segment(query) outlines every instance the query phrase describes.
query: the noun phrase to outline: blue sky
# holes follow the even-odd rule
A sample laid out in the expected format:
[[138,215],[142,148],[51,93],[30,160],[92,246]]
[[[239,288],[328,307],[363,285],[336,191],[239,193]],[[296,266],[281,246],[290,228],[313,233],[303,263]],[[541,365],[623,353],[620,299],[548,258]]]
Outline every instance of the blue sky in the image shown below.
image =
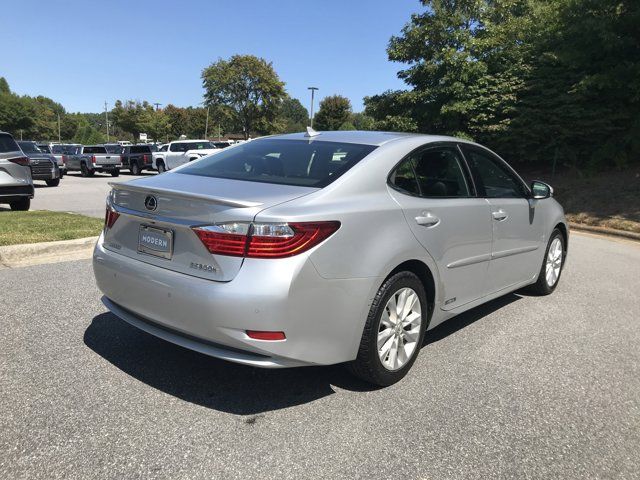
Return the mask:
[[309,108],[308,86],[319,86],[319,97],[339,93],[351,99],[354,111],[362,110],[362,97],[404,86],[395,74],[403,66],[387,61],[386,48],[391,35],[398,34],[412,13],[422,10],[419,0],[334,0],[312,1],[301,0],[189,1],[137,1],[133,0],[83,1],[19,0],[4,3],[0,41],[3,48],[0,75],[6,77],[13,91],[22,94],[48,96],[63,104],[68,111],[96,112],[103,110],[105,99],[111,106],[116,99],[135,99],[181,106],[196,105],[202,101],[203,91],[200,76],[202,69],[220,57],[225,58],[237,53],[257,55],[271,61],[290,94]]

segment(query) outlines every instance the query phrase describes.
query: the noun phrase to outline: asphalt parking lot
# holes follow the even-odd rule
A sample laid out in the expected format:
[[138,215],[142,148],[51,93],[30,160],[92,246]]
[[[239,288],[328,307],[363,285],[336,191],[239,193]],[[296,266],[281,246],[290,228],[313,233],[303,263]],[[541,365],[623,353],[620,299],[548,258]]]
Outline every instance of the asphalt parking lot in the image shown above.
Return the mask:
[[549,298],[511,294],[458,317],[429,332],[422,352],[410,374],[400,383],[385,389],[372,389],[348,376],[341,367],[265,371],[226,363],[171,345],[134,329],[107,312],[100,302],[89,260],[0,271],[0,342],[0,478],[175,478],[404,478],[408,479],[475,478],[640,478],[640,299],[640,244],[573,234],[569,260],[558,290]]
[[[110,189],[109,182],[121,182],[141,177],[122,172],[119,177],[113,177],[109,174],[97,174],[93,177],[84,178],[75,172],[64,176],[58,187],[47,187],[43,181],[35,181],[35,195],[31,205],[31,210],[47,210],[80,213],[85,215],[97,217],[104,217],[105,207],[105,199]],[[141,176],[156,175],[156,173],[147,171]]]

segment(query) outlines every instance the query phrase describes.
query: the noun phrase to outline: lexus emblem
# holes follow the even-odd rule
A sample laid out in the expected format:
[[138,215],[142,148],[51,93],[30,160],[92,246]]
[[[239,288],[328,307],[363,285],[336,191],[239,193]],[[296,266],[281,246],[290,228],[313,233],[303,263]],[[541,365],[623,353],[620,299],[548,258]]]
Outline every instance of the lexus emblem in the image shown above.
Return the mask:
[[156,210],[157,206],[157,201],[156,197],[152,195],[148,195],[145,199],[144,204],[146,209],[150,211],[152,211]]
[[39,159],[36,159],[32,160],[32,163],[35,165],[39,164]]

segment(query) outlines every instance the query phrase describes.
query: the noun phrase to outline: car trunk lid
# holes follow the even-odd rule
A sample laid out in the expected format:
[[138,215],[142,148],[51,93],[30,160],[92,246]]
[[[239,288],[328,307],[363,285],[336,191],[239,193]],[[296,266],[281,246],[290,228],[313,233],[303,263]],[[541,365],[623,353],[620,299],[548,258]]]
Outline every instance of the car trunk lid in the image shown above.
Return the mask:
[[243,258],[211,254],[193,231],[191,227],[231,222],[252,222],[258,212],[264,209],[314,192],[315,188],[289,186],[187,175],[174,172],[123,183],[114,183],[111,199],[120,215],[114,225],[105,232],[105,248],[140,261],[190,275],[217,281],[231,281],[242,267]]

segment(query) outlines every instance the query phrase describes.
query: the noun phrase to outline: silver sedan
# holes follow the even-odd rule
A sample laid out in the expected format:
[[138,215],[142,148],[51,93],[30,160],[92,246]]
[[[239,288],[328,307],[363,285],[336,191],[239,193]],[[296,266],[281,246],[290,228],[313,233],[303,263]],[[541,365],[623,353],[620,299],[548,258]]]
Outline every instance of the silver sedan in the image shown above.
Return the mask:
[[151,334],[202,353],[235,362],[269,368],[346,363],[353,373],[374,384],[389,385],[403,378],[417,358],[426,330],[460,313],[509,292],[526,287],[538,294],[550,294],[557,286],[567,252],[568,229],[561,206],[552,197],[552,187],[535,180],[530,186],[499,156],[478,144],[451,137],[373,132],[310,132],[275,136],[241,144],[163,174],[114,185],[107,201],[105,227],[94,251],[94,272],[106,306],[120,318]]

